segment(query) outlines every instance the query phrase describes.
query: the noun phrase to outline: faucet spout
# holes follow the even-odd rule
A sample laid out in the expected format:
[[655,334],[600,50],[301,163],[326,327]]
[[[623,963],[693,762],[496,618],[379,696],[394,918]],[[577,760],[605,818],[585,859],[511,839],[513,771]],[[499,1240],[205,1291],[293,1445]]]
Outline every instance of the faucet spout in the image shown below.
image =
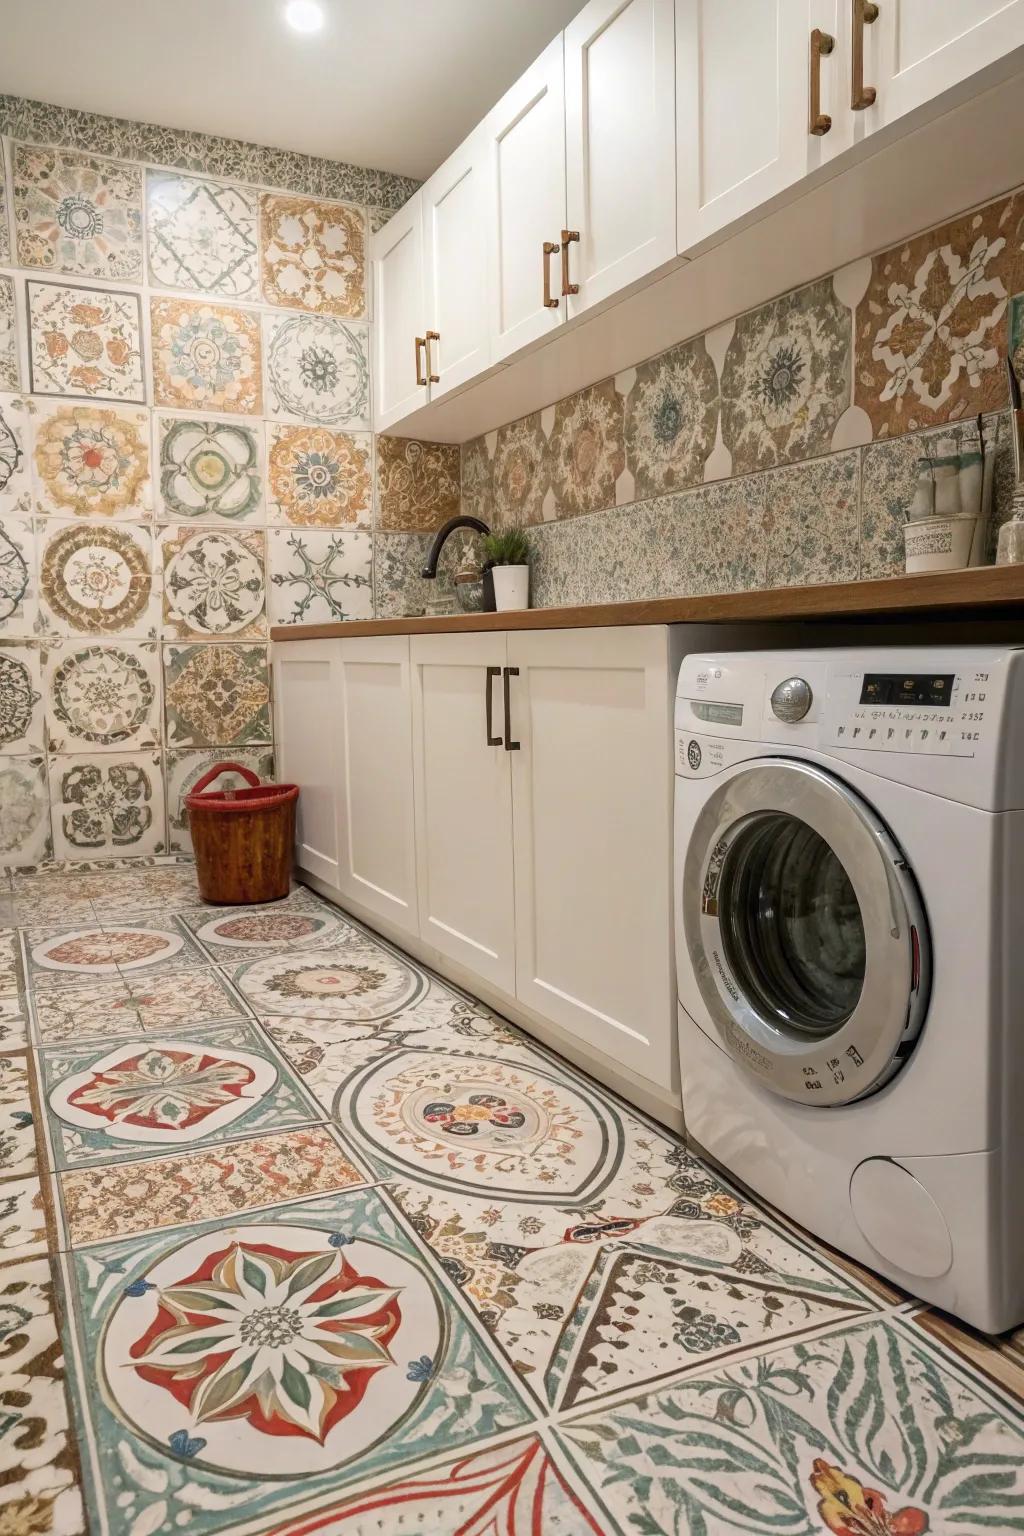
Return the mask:
[[421,573],[423,579],[436,579],[438,561],[443,547],[450,535],[461,527],[468,527],[487,536],[491,531],[487,524],[473,516],[465,515],[452,517],[439,529],[428,553],[426,563]]

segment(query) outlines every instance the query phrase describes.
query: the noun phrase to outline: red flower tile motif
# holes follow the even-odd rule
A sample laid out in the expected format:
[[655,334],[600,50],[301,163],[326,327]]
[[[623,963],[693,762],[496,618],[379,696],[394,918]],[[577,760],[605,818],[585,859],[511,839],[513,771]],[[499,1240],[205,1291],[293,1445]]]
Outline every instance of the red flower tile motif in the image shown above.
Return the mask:
[[891,1514],[887,1511],[885,1495],[873,1489],[867,1488],[822,1458],[815,1458],[810,1483],[819,1496],[818,1511],[826,1527],[835,1536],[923,1536],[930,1528],[929,1517],[922,1509],[908,1506]]

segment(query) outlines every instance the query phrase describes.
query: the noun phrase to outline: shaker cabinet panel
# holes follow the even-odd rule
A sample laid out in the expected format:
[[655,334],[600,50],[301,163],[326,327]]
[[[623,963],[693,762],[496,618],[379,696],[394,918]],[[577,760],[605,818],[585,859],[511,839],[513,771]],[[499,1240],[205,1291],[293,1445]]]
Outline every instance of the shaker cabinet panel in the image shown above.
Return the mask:
[[290,642],[276,647],[273,660],[276,754],[281,781],[299,784],[300,792],[296,814],[296,865],[340,891],[341,862],[338,821],[338,802],[341,767],[340,741],[336,725],[336,705],[339,694],[340,645],[336,640]]
[[416,348],[417,338],[423,338],[426,326],[421,209],[423,195],[418,191],[373,238],[375,345],[374,390],[374,427],[379,431],[427,403],[426,376],[423,367],[423,347]]
[[431,401],[486,369],[490,360],[486,283],[487,246],[485,221],[489,204],[486,193],[487,163],[485,135],[479,130],[468,138],[421,189],[425,301],[425,319],[421,321],[432,333],[428,352]]
[[[882,126],[935,99],[1006,56],[1024,48],[1024,0],[897,0],[887,0],[878,6],[877,19],[865,28],[865,83],[876,90],[876,101],[866,114],[874,128]],[[852,26],[857,26],[855,6]]]

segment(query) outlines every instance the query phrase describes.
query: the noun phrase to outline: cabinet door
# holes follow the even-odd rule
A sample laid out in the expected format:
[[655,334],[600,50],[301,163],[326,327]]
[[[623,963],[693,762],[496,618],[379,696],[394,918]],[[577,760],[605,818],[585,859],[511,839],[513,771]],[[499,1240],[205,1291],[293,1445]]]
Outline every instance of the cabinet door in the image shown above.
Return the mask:
[[874,23],[865,28],[865,83],[876,87],[876,102],[862,114],[872,128],[882,126],[931,101],[1024,46],[1024,0],[897,0],[885,0]]
[[297,783],[300,788],[296,821],[296,862],[299,868],[319,877],[336,890],[341,890],[338,803],[341,775],[337,704],[340,692],[340,641],[310,641],[283,642],[274,647],[273,662],[276,755],[281,781]]
[[[506,752],[502,702],[502,670],[507,662],[505,633],[412,636],[410,650],[413,674],[413,756],[420,936],[426,942],[510,994],[514,992],[515,976],[511,784],[510,751]],[[488,695],[492,701],[493,727],[488,745]]]
[[570,316],[612,295],[676,256],[674,0],[591,0],[565,30],[565,83],[567,226],[581,237],[568,251],[570,281],[579,284],[579,292],[567,299]]
[[436,334],[430,339],[431,384],[429,397],[434,400],[484,370],[491,359],[486,302],[486,251],[485,224],[488,206],[485,183],[487,175],[486,138],[481,129],[470,136],[421,189],[427,326]]
[[[565,318],[558,254],[544,258],[544,242],[558,245],[565,222],[565,150],[563,41],[560,33],[485,119],[486,151],[489,159],[488,278],[492,361],[497,361],[556,328]],[[559,300],[553,307],[544,307],[544,273],[547,259],[552,297]]]
[[426,320],[423,284],[423,256],[420,191],[373,237],[375,344],[374,398],[374,427],[379,431],[426,403],[428,396],[426,384],[418,382],[417,375],[425,381],[425,373],[417,368],[416,338],[424,335]]
[[522,749],[512,757],[513,781],[518,998],[581,1040],[653,1081],[668,1085],[673,1079],[675,1015],[671,917],[672,799],[671,706],[667,629],[659,627],[509,633],[509,662],[520,671],[513,679],[512,721]]
[[[338,640],[340,688],[331,709],[337,713],[341,752],[339,783],[339,888],[343,895],[414,934],[418,932],[412,769],[412,708],[408,636],[388,636]],[[327,710],[321,709],[319,729],[328,723]]]
[[676,103],[678,190],[678,251],[683,254],[774,197],[805,174],[808,85],[808,9],[803,0],[676,0]]

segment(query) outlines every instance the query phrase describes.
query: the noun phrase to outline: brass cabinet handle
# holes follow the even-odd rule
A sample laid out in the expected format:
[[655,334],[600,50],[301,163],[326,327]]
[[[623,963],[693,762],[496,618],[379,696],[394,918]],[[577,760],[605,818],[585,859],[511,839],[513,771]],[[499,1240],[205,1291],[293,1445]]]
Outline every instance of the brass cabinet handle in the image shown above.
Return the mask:
[[440,336],[436,330],[426,330],[424,344],[425,348],[427,380],[431,383],[440,382],[439,375],[433,372],[433,365],[431,357],[430,341],[440,341]]
[[563,229],[561,233],[561,272],[562,286],[561,290],[563,296],[576,295],[579,291],[579,284],[569,282],[569,245],[580,240],[580,232]]
[[821,110],[821,57],[832,54],[835,38],[817,27],[811,31],[810,48],[810,90],[809,133],[814,136],[822,136],[830,131],[832,124],[831,116]]
[[428,381],[421,368],[421,347],[425,350],[426,346],[425,338],[420,337],[415,337],[415,359],[416,381],[418,386],[426,386]]
[[854,111],[861,111],[873,105],[876,99],[875,87],[864,85],[864,27],[875,22],[879,14],[879,6],[870,0],[852,0],[852,79],[851,106]]
[[559,251],[559,244],[545,240],[543,247],[543,303],[545,308],[558,308],[560,299],[551,296],[550,271],[550,257]]

